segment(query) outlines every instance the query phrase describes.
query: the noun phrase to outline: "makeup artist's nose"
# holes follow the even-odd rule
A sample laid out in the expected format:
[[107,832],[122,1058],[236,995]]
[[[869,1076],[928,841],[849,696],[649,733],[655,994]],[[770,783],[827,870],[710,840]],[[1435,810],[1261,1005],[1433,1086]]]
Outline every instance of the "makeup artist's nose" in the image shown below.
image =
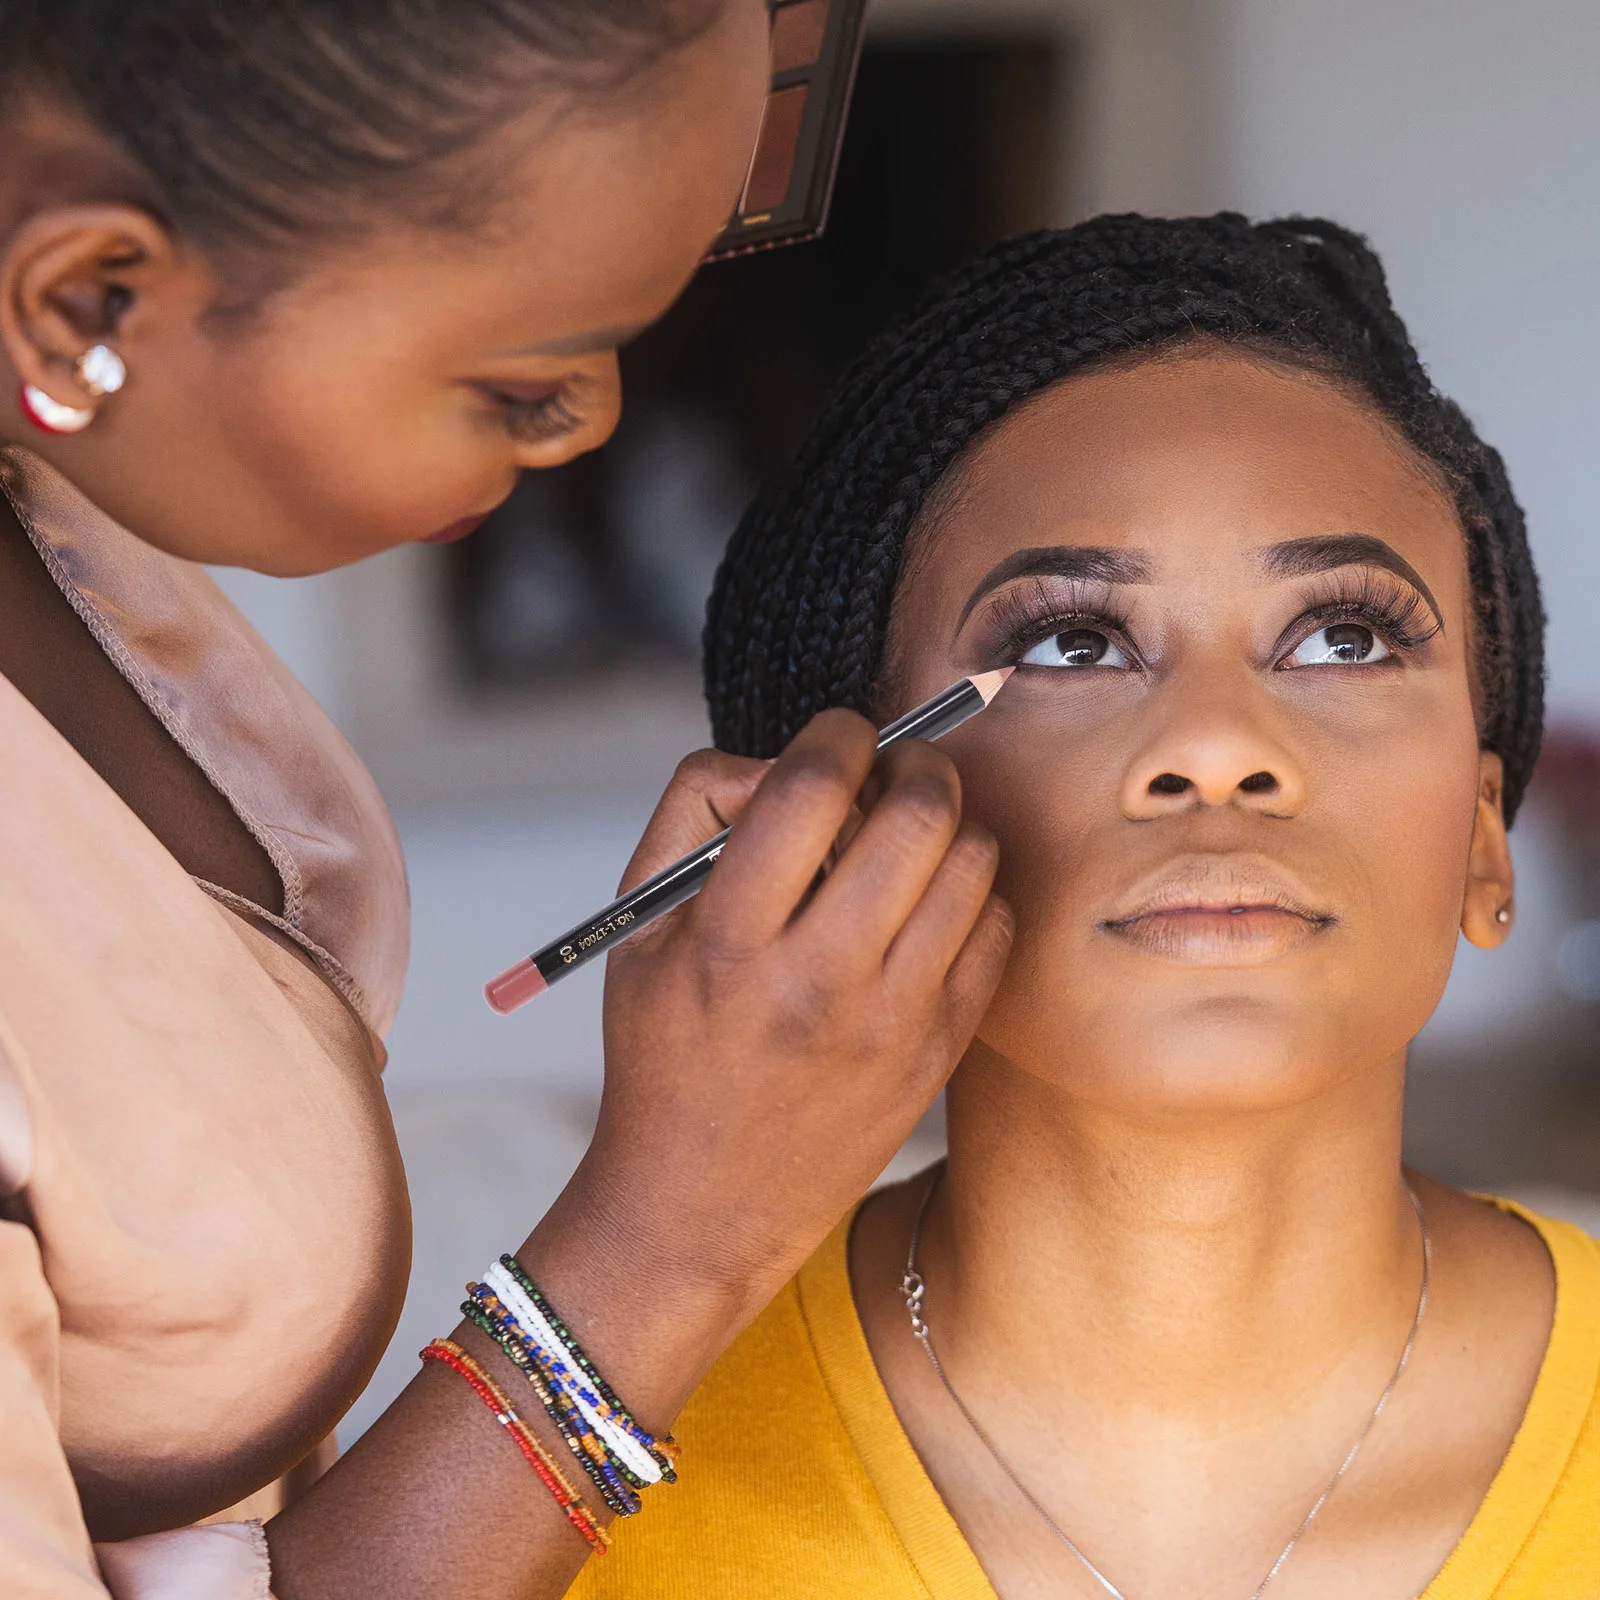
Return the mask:
[[1299,813],[1305,801],[1305,781],[1300,763],[1248,705],[1233,703],[1227,695],[1200,692],[1170,706],[1161,725],[1136,753],[1124,776],[1120,798],[1122,812],[1133,820],[1148,820],[1201,806],[1232,806],[1263,815],[1289,817]]

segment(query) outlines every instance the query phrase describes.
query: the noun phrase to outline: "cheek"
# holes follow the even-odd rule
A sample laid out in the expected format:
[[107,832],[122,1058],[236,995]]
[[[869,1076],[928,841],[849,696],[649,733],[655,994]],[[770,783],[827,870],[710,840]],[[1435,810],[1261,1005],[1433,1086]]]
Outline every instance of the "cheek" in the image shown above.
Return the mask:
[[1477,796],[1478,752],[1470,706],[1440,706],[1436,717],[1382,732],[1353,755],[1345,751],[1327,763],[1319,791],[1319,810],[1326,819],[1331,867],[1349,887],[1353,939],[1348,1004],[1365,1007],[1374,1020],[1387,1017],[1386,1031],[1400,1044],[1411,1039],[1436,1008],[1457,949]]
[[489,510],[513,487],[515,472],[508,443],[487,416],[480,422],[450,390],[427,389],[381,368],[314,371],[287,363],[260,373],[244,405],[231,407],[223,420],[242,467],[300,537],[348,556],[367,554],[426,536],[461,518]]
[[[1129,822],[1118,805],[1122,777],[1141,740],[1138,714],[1093,718],[1055,734],[1024,726],[1025,716],[988,713],[959,753],[967,810],[995,834],[1002,850],[998,888],[1014,908],[1018,926],[1013,955],[980,1035],[991,1047],[1040,1078],[1182,1100],[1265,1102],[1389,1058],[1414,1036],[1438,1003],[1456,948],[1476,795],[1478,756],[1469,705],[1450,696],[1358,724],[1306,718],[1287,741],[1307,776],[1308,802],[1292,820],[1269,821],[1248,813]],[[1137,878],[1194,849],[1255,851],[1288,870],[1340,917],[1339,926],[1300,953],[1263,968],[1200,969],[1135,952],[1099,927]]]

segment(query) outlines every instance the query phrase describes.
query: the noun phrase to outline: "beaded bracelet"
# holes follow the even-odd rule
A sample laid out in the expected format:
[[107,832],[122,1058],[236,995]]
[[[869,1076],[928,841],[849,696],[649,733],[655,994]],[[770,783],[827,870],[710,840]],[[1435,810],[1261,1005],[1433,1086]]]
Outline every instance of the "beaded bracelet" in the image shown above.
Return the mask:
[[565,1414],[550,1395],[537,1369],[520,1347],[504,1339],[500,1328],[485,1308],[474,1298],[462,1303],[461,1312],[502,1348],[509,1358],[524,1372],[544,1408],[579,1464],[609,1508],[617,1515],[633,1514],[608,1483],[601,1471],[569,1424]]
[[[566,1396],[619,1460],[645,1485],[657,1484],[671,1468],[671,1463],[652,1454],[653,1437],[602,1397],[559,1355],[549,1354],[546,1378],[551,1389]],[[504,1306],[516,1317],[526,1333],[548,1352],[565,1348],[549,1321],[502,1264],[496,1262],[486,1272],[486,1281],[495,1291]]]
[[640,1510],[639,1492],[660,1481],[676,1481],[677,1444],[669,1436],[658,1439],[643,1428],[621,1403],[553,1307],[515,1258],[505,1254],[485,1271],[483,1282],[470,1284],[462,1313],[491,1336],[524,1375],[567,1445],[612,1510],[625,1517]]
[[[503,1254],[499,1263],[547,1321],[578,1367],[592,1383],[611,1413],[626,1426],[637,1440],[653,1453],[665,1457],[669,1463],[677,1462],[678,1446],[671,1436],[654,1437],[639,1426],[623,1406],[549,1302],[514,1256]],[[675,1481],[671,1472],[664,1472],[665,1481]]]
[[621,1461],[615,1460],[586,1418],[565,1394],[552,1390],[537,1341],[527,1335],[514,1316],[484,1284],[470,1285],[472,1297],[462,1304],[463,1313],[476,1322],[475,1311],[485,1319],[479,1323],[528,1377],[545,1409],[612,1510],[619,1516],[632,1516],[641,1508],[637,1490],[644,1487]]
[[606,1554],[611,1540],[526,1422],[517,1414],[496,1382],[468,1353],[450,1339],[435,1339],[419,1353],[422,1360],[445,1364],[465,1379],[510,1435],[569,1520],[597,1553]]

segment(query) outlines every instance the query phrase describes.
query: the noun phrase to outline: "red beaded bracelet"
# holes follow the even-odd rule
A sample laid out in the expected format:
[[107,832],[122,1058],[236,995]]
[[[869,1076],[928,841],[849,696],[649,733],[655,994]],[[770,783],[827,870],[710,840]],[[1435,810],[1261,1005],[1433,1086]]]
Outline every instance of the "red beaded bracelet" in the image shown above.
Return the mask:
[[555,1460],[512,1407],[508,1398],[491,1376],[460,1346],[448,1339],[435,1339],[419,1353],[422,1360],[445,1364],[463,1377],[517,1444],[522,1453],[570,1521],[597,1553],[604,1554],[610,1545],[609,1536],[568,1481]]

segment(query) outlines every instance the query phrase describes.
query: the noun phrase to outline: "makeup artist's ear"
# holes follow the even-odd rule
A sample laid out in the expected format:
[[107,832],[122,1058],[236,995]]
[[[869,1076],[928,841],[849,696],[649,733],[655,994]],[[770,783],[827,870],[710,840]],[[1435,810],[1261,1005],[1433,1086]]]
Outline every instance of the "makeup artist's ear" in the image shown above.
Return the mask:
[[1510,934],[1514,909],[1514,876],[1503,812],[1503,766],[1499,755],[1485,751],[1479,755],[1479,789],[1461,925],[1462,932],[1471,943],[1482,949],[1497,948]]
[[29,217],[13,232],[0,256],[0,341],[18,377],[66,405],[84,404],[74,376],[74,363],[92,344],[112,344],[132,371],[138,370],[138,349],[131,349],[177,315],[192,316],[206,303],[207,275],[196,258],[181,255],[169,230],[141,208],[123,203],[56,208]]

